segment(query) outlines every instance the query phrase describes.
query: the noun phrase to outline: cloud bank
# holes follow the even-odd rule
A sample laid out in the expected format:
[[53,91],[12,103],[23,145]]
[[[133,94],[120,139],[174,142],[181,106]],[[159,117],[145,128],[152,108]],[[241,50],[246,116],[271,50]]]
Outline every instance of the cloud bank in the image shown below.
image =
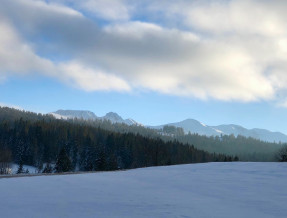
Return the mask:
[[87,91],[111,91],[129,92],[138,91],[152,91],[165,94],[196,98],[246,102],[263,100],[275,102],[279,105],[287,105],[287,14],[287,2],[278,0],[273,1],[263,0],[195,1],[181,0],[176,2],[172,1],[90,0],[77,1],[73,0],[52,0],[48,1],[36,0],[2,0],[0,11],[0,79],[14,75],[39,74],[55,78],[74,87]]

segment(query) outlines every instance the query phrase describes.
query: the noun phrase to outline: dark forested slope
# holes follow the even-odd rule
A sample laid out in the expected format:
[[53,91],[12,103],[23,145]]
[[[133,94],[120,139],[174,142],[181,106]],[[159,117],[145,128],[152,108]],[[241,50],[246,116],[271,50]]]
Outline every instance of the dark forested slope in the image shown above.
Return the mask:
[[[29,125],[35,124],[39,125],[39,123],[44,122],[44,125],[49,125],[50,122],[52,127],[56,123],[69,126],[69,128],[75,128],[92,129],[91,131],[95,134],[97,130],[109,133],[115,135],[132,135],[135,137],[142,137],[148,140],[159,141],[163,140],[167,144],[175,140],[181,143],[190,145],[197,149],[203,150],[210,153],[223,154],[234,156],[238,156],[240,160],[249,161],[274,161],[275,154],[282,146],[281,144],[265,142],[251,138],[248,138],[241,136],[234,137],[233,135],[227,136],[208,137],[195,134],[191,134],[183,135],[179,128],[170,129],[166,127],[161,130],[157,130],[146,128],[142,126],[129,125],[117,123],[112,123],[105,120],[98,120],[94,121],[90,120],[73,119],[65,121],[63,120],[56,120],[53,116],[37,114],[30,112],[25,112],[9,108],[0,108],[0,121],[7,124],[10,128],[13,127],[15,119],[16,120],[28,121]],[[59,142],[56,148],[63,146]]]
[[70,170],[110,170],[176,164],[192,163],[212,161],[229,161],[233,158],[223,155],[213,154],[197,149],[193,146],[180,143],[176,141],[164,141],[158,138],[149,138],[139,134],[114,132],[91,126],[85,124],[75,123],[53,119],[48,116],[43,116],[39,114],[27,113],[12,109],[4,108],[5,116],[0,112],[0,153],[8,154],[4,158],[8,158],[12,161],[21,164],[37,166],[40,170],[44,163],[55,163],[59,160],[60,152],[66,152],[62,156],[67,156],[71,162],[71,166]]

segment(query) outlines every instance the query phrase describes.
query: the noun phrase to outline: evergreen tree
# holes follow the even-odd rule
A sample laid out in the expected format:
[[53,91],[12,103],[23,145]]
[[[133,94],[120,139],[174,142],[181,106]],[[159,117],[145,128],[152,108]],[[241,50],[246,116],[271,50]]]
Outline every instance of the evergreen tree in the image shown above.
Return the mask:
[[37,164],[37,173],[41,173],[43,169],[43,164],[41,163],[42,164]]
[[68,172],[72,170],[72,164],[70,159],[68,155],[67,154],[66,149],[63,147],[60,152],[58,156],[55,168],[55,171],[58,173],[64,172]]
[[52,173],[53,171],[53,169],[50,163],[47,163],[43,171],[41,172],[44,173]]
[[106,155],[105,151],[103,147],[100,147],[100,149],[97,154],[97,157],[95,165],[96,165],[96,170],[101,171],[102,171],[106,170],[107,166],[106,159]]
[[276,159],[280,162],[287,162],[287,145],[285,145],[281,148],[280,148],[276,155]]
[[23,163],[21,161],[18,167],[17,174],[20,174],[24,173]]
[[1,149],[2,146],[0,144],[0,174],[8,174],[10,173],[11,165],[11,151],[7,149],[3,148]]

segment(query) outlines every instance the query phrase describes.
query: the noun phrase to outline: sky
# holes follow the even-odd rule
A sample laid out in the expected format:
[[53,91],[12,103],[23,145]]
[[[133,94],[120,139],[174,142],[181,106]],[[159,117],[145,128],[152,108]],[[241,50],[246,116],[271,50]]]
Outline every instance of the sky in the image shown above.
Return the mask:
[[287,133],[287,66],[287,0],[180,0],[176,1],[166,0],[81,0],[0,0],[0,105],[14,107],[37,112],[46,113],[62,109],[90,110],[100,117],[111,111],[117,112],[124,118],[132,118],[146,125],[158,125],[193,118],[209,125],[230,124],[238,124],[248,128],[262,128]]

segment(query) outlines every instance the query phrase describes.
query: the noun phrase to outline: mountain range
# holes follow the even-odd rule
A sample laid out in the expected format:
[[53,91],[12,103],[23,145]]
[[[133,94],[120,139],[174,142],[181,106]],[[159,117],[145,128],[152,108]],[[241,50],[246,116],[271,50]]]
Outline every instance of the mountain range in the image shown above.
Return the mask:
[[53,115],[55,118],[60,119],[71,119],[75,118],[87,120],[107,120],[111,122],[112,123],[123,123],[129,125],[137,125],[141,126],[143,125],[130,118],[126,119],[124,119],[116,113],[112,112],[107,113],[105,116],[101,117],[96,116],[93,112],[89,111],[79,110],[58,110],[49,114]]
[[247,129],[241,126],[232,124],[214,126],[210,126],[193,119],[187,119],[180,122],[165,124],[165,125],[155,126],[151,128],[160,129],[166,125],[172,126],[184,128],[183,129],[185,133],[191,132],[192,133],[196,133],[200,135],[212,136],[229,135],[233,134],[235,136],[242,135],[240,136],[250,137],[264,141],[271,142],[287,142],[287,135],[284,134],[280,132],[274,132],[264,129],[255,128],[251,129]]
[[[246,137],[250,137],[264,141],[271,142],[280,142],[284,143],[287,142],[287,135],[279,132],[272,132],[268,130],[256,128],[252,129],[247,129],[241,126],[232,124],[225,125],[211,126],[202,123],[196,120],[192,119],[188,119],[178,122],[165,124],[158,126],[147,126],[145,127],[156,129],[162,129],[166,125],[178,127],[183,128],[185,133],[195,133],[201,135],[212,136],[229,135],[233,134],[235,136],[241,135]],[[93,112],[89,111],[75,110],[59,110],[51,113],[55,118],[60,119],[68,119],[75,118],[89,120],[108,120],[113,123],[121,123],[129,125],[133,125],[144,126],[133,119],[124,119],[116,113],[112,112],[107,113],[105,116],[101,117],[96,116]]]

